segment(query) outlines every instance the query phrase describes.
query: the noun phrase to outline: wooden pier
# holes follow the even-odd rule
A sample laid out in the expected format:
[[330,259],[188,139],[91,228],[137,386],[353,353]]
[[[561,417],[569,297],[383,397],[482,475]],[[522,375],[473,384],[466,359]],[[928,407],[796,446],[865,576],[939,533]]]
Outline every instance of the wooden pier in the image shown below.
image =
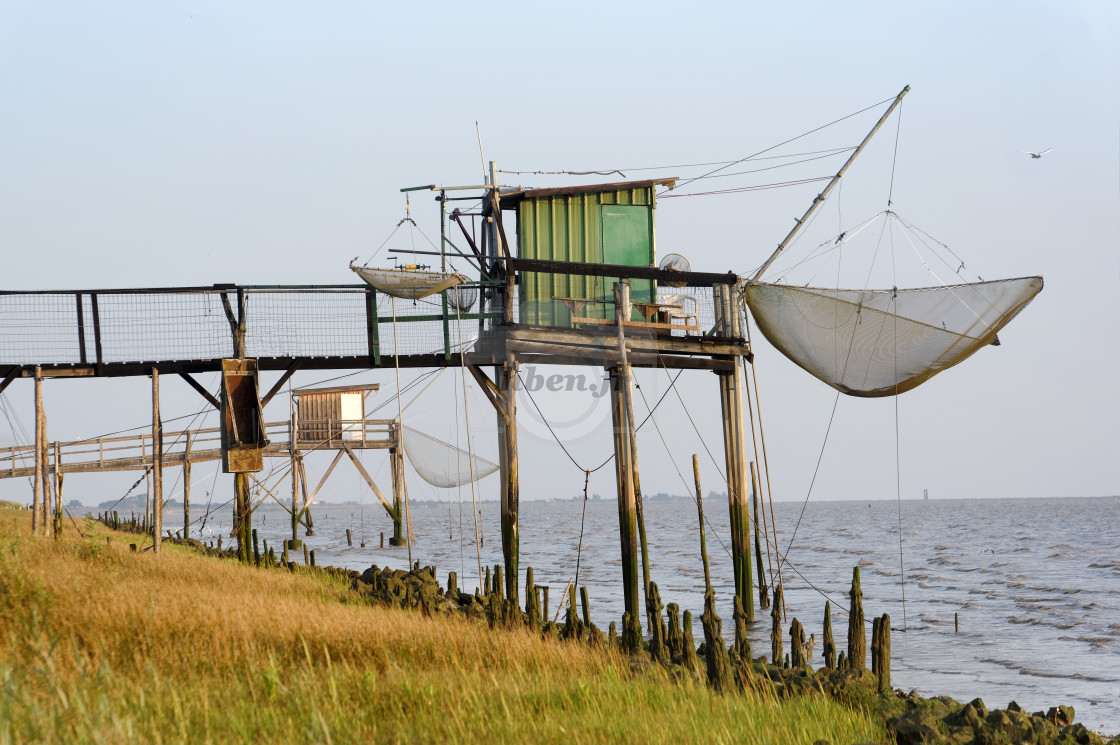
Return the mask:
[[[622,629],[631,640],[651,606],[630,372],[635,367],[706,370],[716,374],[720,392],[736,593],[749,620],[754,619],[748,502],[751,486],[743,419],[747,362],[752,361],[733,274],[668,271],[654,267],[653,213],[657,188],[672,184],[664,180],[510,192],[490,189],[477,216],[483,228],[478,242],[462,227],[470,253],[461,252],[478,270],[479,307],[474,313],[450,310],[446,292],[418,302],[389,306],[388,297],[366,285],[300,286],[219,285],[200,287],[0,293],[0,392],[21,379],[34,379],[37,412],[43,416],[42,381],[82,377],[151,376],[153,383],[152,433],[58,443],[50,459],[45,422],[37,430],[37,445],[0,449],[0,477],[35,476],[35,512],[46,519],[44,483],[55,474],[181,466],[187,476],[192,463],[222,459],[227,471],[236,471],[241,551],[247,559],[251,508],[244,496],[255,458],[290,458],[293,475],[292,525],[305,511],[296,505],[297,490],[310,502],[300,454],[319,449],[337,450],[331,469],[348,454],[394,520],[394,543],[402,542],[400,497],[404,472],[398,421],[365,419],[345,437],[313,437],[306,421],[264,421],[262,411],[297,371],[466,367],[496,411],[501,473],[501,521],[506,597],[516,604],[519,592],[517,397],[518,368],[525,363],[605,368],[610,378],[625,606],[633,629]],[[176,374],[225,416],[219,428],[163,432],[158,411],[160,378]],[[364,448],[391,450],[392,503],[381,494],[352,452]],[[234,368],[259,377],[277,375],[241,405],[228,382]],[[193,376],[225,370],[222,391],[209,391]],[[518,256],[505,235],[504,216],[516,214]],[[673,322],[684,296],[691,301],[684,324]],[[440,191],[441,211],[449,198]]]

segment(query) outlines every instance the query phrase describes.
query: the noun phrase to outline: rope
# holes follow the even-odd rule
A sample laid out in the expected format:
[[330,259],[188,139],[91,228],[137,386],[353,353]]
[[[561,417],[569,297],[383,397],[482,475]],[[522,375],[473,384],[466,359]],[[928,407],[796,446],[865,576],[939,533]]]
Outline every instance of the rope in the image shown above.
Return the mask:
[[682,186],[702,178],[710,176],[734,165],[752,159],[828,127],[877,107],[892,100],[893,96],[865,108],[808,131],[746,157],[684,182]]
[[907,621],[905,601],[905,578],[903,554],[903,544],[901,510],[901,481],[899,417],[899,407],[897,363],[897,292],[895,296],[895,306],[894,323],[895,327],[894,344],[894,365],[896,382],[894,400],[895,445],[896,457],[896,499],[898,515],[900,574],[900,585],[902,597],[902,605],[904,621],[904,630],[907,630]]
[[[751,425],[752,445],[756,462],[759,462],[759,451],[754,418],[754,403],[751,397],[751,389],[749,379],[744,368],[744,384],[747,390],[746,396]],[[762,510],[763,532],[767,549],[767,557],[770,585],[774,587],[774,576],[769,529],[767,524],[765,503]],[[760,477],[759,491],[761,491],[761,472]],[[746,324],[749,338],[749,323]],[[761,564],[759,570],[761,577],[762,569]],[[774,551],[777,552],[777,546],[774,546]],[[752,480],[752,490],[754,485]]]
[[[518,378],[521,383],[521,389],[525,391],[538,414],[548,429],[553,438],[576,468],[581,471],[594,473],[603,468],[615,458],[613,454],[596,467],[592,469],[588,469],[578,463],[564,444],[558,437],[547,419],[536,402],[518,371]],[[635,429],[635,432],[639,431],[652,416],[653,411],[658,408],[668,394],[668,389],[661,397],[647,416]],[[673,384],[683,371],[677,373],[677,378],[672,379]]]
[[[692,499],[695,505],[697,502],[697,498],[693,493],[693,488],[688,484],[676,463],[672,453],[655,419],[653,419],[651,409],[649,417],[653,422],[655,429],[668,455],[673,466],[686,489],[686,491]],[[730,551],[708,519],[705,516],[705,523],[709,531],[715,537],[729,557],[731,557]],[[639,386],[635,386],[639,393],[648,411],[650,408]]]
[[[762,446],[763,464],[765,470],[767,498],[771,513],[770,526],[773,536],[775,553],[778,549],[778,541],[776,529],[776,520],[773,510],[773,502],[768,461],[768,454],[766,446],[762,415],[756,366],[752,361],[750,366],[754,385],[755,404],[758,408],[759,434]],[[784,587],[782,572],[783,557],[779,554],[778,569],[778,580],[779,586]],[[750,324],[746,323],[748,346],[753,349],[750,331]],[[785,608],[783,602],[783,619],[785,616]],[[773,576],[770,580],[773,584]]]
[[[467,430],[468,459],[470,467],[472,498],[472,514],[474,521],[475,544],[479,575],[479,586],[483,585],[483,576],[481,564],[476,483],[474,472],[474,465],[473,450],[470,433],[469,414],[469,406],[467,394],[467,385],[465,375],[466,366],[465,359],[465,345],[460,343],[460,366],[464,396],[464,413]],[[460,309],[456,303],[456,314],[457,328],[460,342],[462,338]],[[461,524],[460,522],[460,533],[462,536]]]
[[721,195],[726,194],[740,193],[794,186],[823,181],[831,180],[832,176],[825,176],[813,178],[751,186],[701,192],[693,192],[681,194],[659,194],[657,198],[675,198],[695,196]]
[[[728,480],[705,441],[680,393],[675,384],[675,379],[671,379],[670,384],[670,389],[674,391],[683,408],[689,421],[701,442],[706,452],[720,476],[722,481],[726,483]],[[668,377],[668,368],[664,366],[664,361],[661,362],[663,367]]]
[[903,113],[901,101],[899,105],[898,115],[896,122],[896,136],[892,160],[892,166],[890,184],[887,203],[888,208],[892,205],[893,187],[897,157],[899,137],[901,125],[902,111]]
[[[674,164],[659,166],[632,167],[583,171],[527,171],[498,169],[496,172],[513,175],[608,175],[612,173],[618,173],[625,177],[624,171],[638,171],[663,170],[681,168],[693,168],[715,166],[731,166],[744,160],[721,161],[686,164]],[[749,158],[745,160],[770,160],[781,159],[826,153],[833,154],[853,150],[854,146],[841,148],[795,153],[786,155],[755,158]]]
[[585,471],[584,497],[581,520],[581,525],[579,541],[577,549],[577,563],[574,582],[577,587],[579,586],[579,577],[582,549],[582,544],[584,532],[586,512],[586,507],[588,499],[588,490],[589,480],[591,473],[590,471]]
[[[398,418],[397,416],[398,427],[403,427],[400,378],[399,357],[397,346],[398,332],[395,304],[395,297],[391,297],[391,301],[394,333],[393,338],[395,369],[397,392]],[[410,571],[413,565],[412,554],[412,533],[407,486],[404,490],[405,501],[404,505],[406,524],[406,543],[408,550],[408,562]]]

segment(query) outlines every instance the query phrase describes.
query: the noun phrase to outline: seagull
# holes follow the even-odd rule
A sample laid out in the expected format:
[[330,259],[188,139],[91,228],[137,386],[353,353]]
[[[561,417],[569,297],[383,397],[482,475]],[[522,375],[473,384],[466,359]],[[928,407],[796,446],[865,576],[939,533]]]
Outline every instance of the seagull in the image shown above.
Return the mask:
[[1046,149],[1039,152],[1023,151],[1026,154],[1030,155],[1032,159],[1039,159],[1046,154],[1052,150],[1052,147]]

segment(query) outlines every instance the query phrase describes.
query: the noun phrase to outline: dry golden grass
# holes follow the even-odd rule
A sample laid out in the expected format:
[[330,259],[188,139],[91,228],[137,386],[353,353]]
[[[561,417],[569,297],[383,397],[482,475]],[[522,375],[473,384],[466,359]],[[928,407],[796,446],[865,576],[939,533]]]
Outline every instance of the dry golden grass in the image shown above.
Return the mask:
[[736,696],[713,697],[705,687],[655,671],[632,675],[627,660],[579,646],[539,640],[526,632],[498,632],[455,618],[431,618],[369,605],[327,575],[254,569],[165,544],[161,557],[127,550],[135,536],[119,535],[107,547],[103,526],[83,525],[93,536],[81,540],[70,525],[61,541],[30,537],[29,513],[2,510],[0,524],[0,743],[17,742],[534,742],[686,742],[789,743],[881,741],[886,735],[865,716],[820,698],[783,703]]

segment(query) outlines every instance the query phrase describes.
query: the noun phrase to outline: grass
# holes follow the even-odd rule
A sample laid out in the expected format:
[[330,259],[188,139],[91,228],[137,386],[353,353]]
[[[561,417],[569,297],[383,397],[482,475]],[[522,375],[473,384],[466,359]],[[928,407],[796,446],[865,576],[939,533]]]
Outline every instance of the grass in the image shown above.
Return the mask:
[[164,543],[162,556],[129,552],[126,534],[105,542],[112,532],[87,520],[85,540],[69,524],[61,540],[30,536],[30,513],[0,510],[0,742],[214,742],[490,742],[575,743],[620,742],[789,743],[886,741],[886,734],[869,717],[821,697],[782,702],[765,698],[712,695],[701,682],[676,681],[659,669],[632,673],[628,660],[573,644],[540,640],[526,632],[497,631],[457,618],[432,618],[367,604],[338,580],[320,574],[254,569]]

